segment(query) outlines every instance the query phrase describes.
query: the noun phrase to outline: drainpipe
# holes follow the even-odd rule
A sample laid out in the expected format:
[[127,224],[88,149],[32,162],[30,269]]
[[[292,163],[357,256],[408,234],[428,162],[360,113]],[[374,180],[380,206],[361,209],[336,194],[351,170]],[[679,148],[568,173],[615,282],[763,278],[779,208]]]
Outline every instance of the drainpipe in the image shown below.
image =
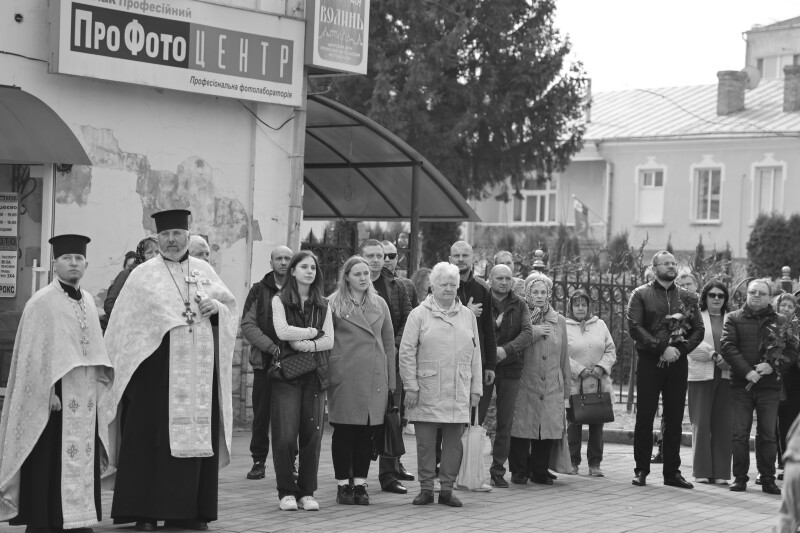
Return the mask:
[[606,224],[605,231],[606,244],[611,241],[611,231],[613,200],[612,191],[614,171],[614,163],[606,160],[605,181],[605,220]]

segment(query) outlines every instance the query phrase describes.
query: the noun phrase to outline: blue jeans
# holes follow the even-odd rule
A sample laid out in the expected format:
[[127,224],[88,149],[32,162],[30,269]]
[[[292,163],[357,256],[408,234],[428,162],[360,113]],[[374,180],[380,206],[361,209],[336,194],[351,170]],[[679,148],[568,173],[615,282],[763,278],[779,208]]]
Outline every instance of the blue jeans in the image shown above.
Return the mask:
[[[292,382],[288,382],[271,374],[272,384],[271,419],[273,460],[279,498],[289,495],[299,498],[312,495],[317,488],[317,476],[323,427],[322,419],[325,394],[321,389],[316,373],[312,372]],[[299,453],[298,480],[294,481],[293,470],[296,449]]]
[[756,383],[749,392],[742,385],[731,385],[730,389],[731,397],[731,407],[733,414],[733,476],[747,478],[750,464],[749,440],[753,419],[753,411],[757,416],[757,433],[759,437],[756,442],[755,454],[758,472],[763,477],[774,477],[777,448],[776,429],[778,408],[780,397],[780,389],[761,388]]

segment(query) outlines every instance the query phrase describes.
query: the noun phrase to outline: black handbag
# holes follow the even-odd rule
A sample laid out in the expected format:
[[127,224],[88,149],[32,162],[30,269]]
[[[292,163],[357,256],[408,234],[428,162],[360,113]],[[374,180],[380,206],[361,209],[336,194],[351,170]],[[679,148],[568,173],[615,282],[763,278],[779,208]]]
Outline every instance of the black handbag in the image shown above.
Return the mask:
[[598,377],[598,388],[597,392],[583,393],[583,379],[581,381],[579,394],[570,395],[569,402],[571,414],[570,421],[579,424],[593,424],[613,422],[615,418],[611,401],[611,393],[600,392],[601,386],[600,380]]
[[388,399],[387,410],[384,417],[383,433],[383,437],[378,444],[379,450],[379,455],[393,458],[400,457],[405,454],[405,448],[402,433],[402,427],[400,413],[398,407],[394,405],[394,398],[391,393]]
[[288,381],[296,379],[317,369],[317,363],[313,352],[298,352],[292,349],[288,343],[283,343],[280,350],[280,358],[275,361],[274,365],[281,377]]

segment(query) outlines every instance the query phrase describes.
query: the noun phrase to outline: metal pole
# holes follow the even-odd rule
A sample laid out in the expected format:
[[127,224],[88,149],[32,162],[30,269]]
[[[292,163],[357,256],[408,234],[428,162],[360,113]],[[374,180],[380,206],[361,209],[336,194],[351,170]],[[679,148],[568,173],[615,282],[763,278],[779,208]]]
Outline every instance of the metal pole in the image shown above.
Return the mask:
[[409,243],[410,251],[408,271],[407,275],[410,277],[419,267],[419,226],[419,173],[422,163],[418,162],[412,168],[411,213]]

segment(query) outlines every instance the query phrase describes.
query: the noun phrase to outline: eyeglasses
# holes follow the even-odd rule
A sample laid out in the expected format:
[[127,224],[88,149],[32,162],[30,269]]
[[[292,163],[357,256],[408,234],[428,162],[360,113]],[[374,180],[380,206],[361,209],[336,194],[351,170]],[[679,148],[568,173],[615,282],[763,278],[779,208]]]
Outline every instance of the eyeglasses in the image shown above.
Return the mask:
[[654,266],[670,266],[675,267],[679,264],[676,262],[665,262],[661,263]]
[[399,254],[395,253],[386,253],[385,255],[385,259],[392,260],[394,260],[397,256]]
[[725,297],[724,293],[713,293],[709,292],[707,295],[708,298],[717,299],[724,299]]
[[768,295],[768,293],[763,291],[749,290],[747,292],[748,295],[755,296],[763,297]]

